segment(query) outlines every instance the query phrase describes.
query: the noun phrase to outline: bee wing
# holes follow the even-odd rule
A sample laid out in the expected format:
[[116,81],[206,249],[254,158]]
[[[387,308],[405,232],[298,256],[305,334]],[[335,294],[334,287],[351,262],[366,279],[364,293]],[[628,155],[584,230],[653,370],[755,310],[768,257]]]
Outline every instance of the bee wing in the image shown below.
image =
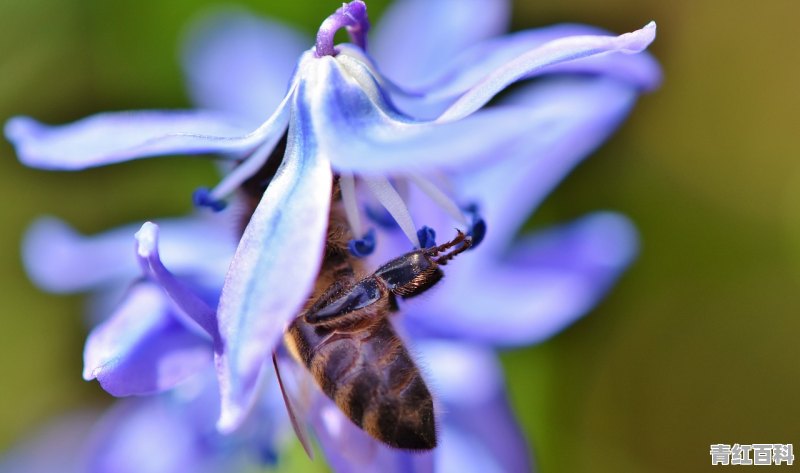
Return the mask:
[[277,356],[274,352],[272,358],[278,382],[287,411],[289,417],[293,428],[298,439],[303,447],[309,458],[313,460],[314,456],[313,450],[305,423],[306,416],[302,416],[298,418],[296,406],[302,407],[304,403],[297,403],[293,402],[292,397],[287,390],[282,377]]

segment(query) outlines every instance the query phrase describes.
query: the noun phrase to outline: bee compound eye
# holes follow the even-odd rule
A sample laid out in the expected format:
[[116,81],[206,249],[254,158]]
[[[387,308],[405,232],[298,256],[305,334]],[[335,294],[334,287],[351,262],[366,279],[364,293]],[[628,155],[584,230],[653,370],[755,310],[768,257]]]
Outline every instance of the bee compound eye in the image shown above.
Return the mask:
[[363,280],[354,286],[343,295],[327,304],[318,310],[307,315],[307,320],[310,322],[320,321],[333,318],[350,313],[368,306],[378,301],[381,297],[380,289],[377,281],[374,277]]

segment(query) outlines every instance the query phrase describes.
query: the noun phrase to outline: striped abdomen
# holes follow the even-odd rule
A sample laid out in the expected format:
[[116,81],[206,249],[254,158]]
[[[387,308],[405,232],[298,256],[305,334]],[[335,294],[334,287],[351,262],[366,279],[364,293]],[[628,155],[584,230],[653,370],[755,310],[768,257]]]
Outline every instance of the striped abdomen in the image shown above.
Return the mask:
[[355,327],[328,329],[309,324],[299,317],[291,327],[295,340],[301,341],[299,348],[300,355],[322,389],[353,422],[374,437],[393,447],[418,450],[432,449],[437,445],[432,398],[416,366],[386,317],[378,317],[363,321]]

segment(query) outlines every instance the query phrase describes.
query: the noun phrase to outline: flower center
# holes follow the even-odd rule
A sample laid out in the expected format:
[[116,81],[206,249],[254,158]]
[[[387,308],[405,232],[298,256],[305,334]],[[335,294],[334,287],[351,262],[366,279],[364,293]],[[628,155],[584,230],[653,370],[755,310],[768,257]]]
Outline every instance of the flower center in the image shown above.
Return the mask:
[[346,3],[334,13],[324,20],[317,33],[315,51],[317,57],[330,56],[335,56],[337,52],[333,44],[335,33],[343,27],[346,28],[354,44],[355,44],[366,51],[366,36],[370,26],[366,10],[366,4],[360,0],[355,0],[349,3]]
[[[356,238],[349,243],[350,252],[355,256],[362,257],[370,255],[376,245],[374,228],[364,232],[360,216],[362,208],[369,220],[384,228],[399,228],[415,248],[427,248],[436,246],[434,230],[426,225],[418,227],[414,222],[406,201],[409,184],[413,185],[429,198],[430,202],[448,214],[474,241],[473,247],[482,240],[486,231],[486,225],[479,213],[477,205],[459,206],[442,190],[431,181],[420,175],[395,176],[392,180],[385,177],[367,176],[357,176],[347,173],[342,173],[339,179],[343,206],[351,232]],[[364,197],[372,197],[360,206],[356,190],[356,178],[363,183],[366,191]]]

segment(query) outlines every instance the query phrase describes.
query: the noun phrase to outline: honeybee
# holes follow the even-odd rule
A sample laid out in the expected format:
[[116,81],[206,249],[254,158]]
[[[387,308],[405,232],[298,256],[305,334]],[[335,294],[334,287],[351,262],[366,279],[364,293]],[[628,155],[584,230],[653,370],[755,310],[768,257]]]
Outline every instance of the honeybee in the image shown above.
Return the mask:
[[323,263],[323,271],[332,271],[335,275],[334,282],[290,326],[286,334],[286,345],[309,370],[324,393],[331,398],[348,418],[373,437],[393,447],[414,450],[431,450],[437,444],[432,397],[417,367],[387,317],[398,309],[396,297],[410,298],[427,290],[443,277],[441,266],[470,246],[470,238],[460,232],[453,240],[443,245],[413,251],[387,262],[366,278],[358,280],[346,259],[331,258]]
[[[411,251],[384,264],[371,274],[360,279],[356,276],[363,273],[360,260],[350,255],[346,243],[352,238],[343,212],[337,183],[335,180],[325,252],[314,292],[299,316],[289,326],[284,337],[286,347],[296,360],[306,367],[320,388],[352,422],[376,439],[392,447],[413,450],[431,450],[437,445],[433,399],[418,369],[392,325],[389,316],[398,310],[397,297],[406,298],[418,295],[435,285],[444,276],[441,267],[471,246],[471,238],[459,230],[454,239],[442,245]],[[284,396],[294,428],[305,448],[310,453],[304,434],[293,414],[291,403],[284,390]],[[276,370],[279,365],[273,356]]]

